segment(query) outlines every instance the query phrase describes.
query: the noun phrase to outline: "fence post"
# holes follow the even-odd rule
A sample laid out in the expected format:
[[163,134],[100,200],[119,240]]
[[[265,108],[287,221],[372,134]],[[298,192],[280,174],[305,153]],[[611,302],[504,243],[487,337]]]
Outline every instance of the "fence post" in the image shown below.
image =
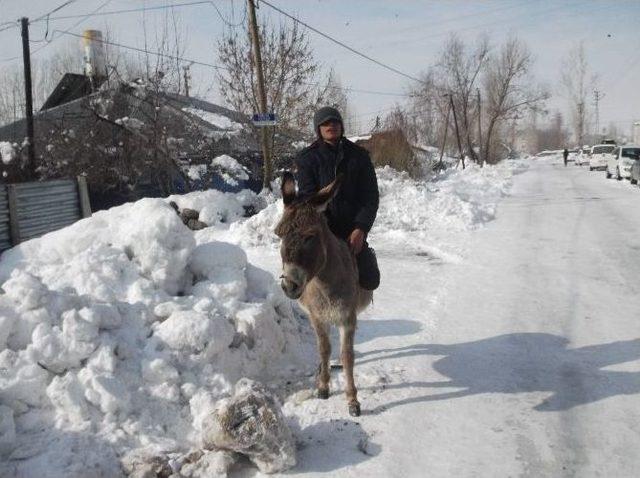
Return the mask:
[[18,215],[17,192],[15,184],[7,184],[7,193],[9,210],[10,228],[10,233],[12,246],[16,246],[21,242],[19,222]]
[[83,218],[91,217],[92,213],[90,203],[86,178],[85,176],[77,176],[78,192],[81,213]]

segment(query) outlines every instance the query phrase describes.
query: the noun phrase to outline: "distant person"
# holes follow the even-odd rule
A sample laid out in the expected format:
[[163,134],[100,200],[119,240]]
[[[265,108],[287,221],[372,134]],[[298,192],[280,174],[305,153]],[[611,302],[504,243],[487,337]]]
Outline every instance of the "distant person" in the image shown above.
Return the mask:
[[569,152],[567,148],[565,148],[563,152],[564,164],[565,168],[567,166],[568,160]]
[[332,182],[338,174],[343,174],[343,180],[336,196],[331,202],[325,212],[330,230],[338,237],[346,241],[357,261],[360,286],[368,290],[374,290],[379,286],[380,274],[375,253],[368,245],[366,239],[376,217],[379,203],[379,193],[375,171],[367,151],[344,137],[343,119],[337,109],[330,107],[322,107],[314,114],[313,125],[318,138],[300,153],[296,160],[296,176],[300,197],[308,197]]

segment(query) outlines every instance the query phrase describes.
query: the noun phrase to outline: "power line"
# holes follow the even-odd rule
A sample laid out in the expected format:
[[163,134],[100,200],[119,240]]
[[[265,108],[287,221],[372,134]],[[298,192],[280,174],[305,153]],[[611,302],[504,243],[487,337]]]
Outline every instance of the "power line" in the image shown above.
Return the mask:
[[[58,36],[53,38],[50,40],[46,40],[47,44],[44,45],[33,52],[34,56],[38,52],[50,45],[52,42],[59,38],[64,34],[70,33],[70,31],[78,26],[89,18],[93,16],[100,10],[106,6],[114,0],[107,0],[104,2],[90,13],[83,16],[82,18],[67,29],[61,32]],[[47,35],[45,35],[45,40],[46,38]]]
[[47,13],[44,14],[32,21],[39,21],[60,10],[71,4],[75,3],[78,0],[67,0],[62,4]]
[[[134,47],[101,39],[103,40],[93,39],[96,41],[105,44],[150,55],[167,58],[173,60],[180,60],[194,64],[222,70],[228,70],[228,68],[221,66],[177,56],[164,53],[156,52],[141,48]],[[69,32],[64,32],[60,31],[60,33],[80,38],[83,36],[81,35]],[[58,30],[54,30],[56,33]]]
[[[70,30],[76,27],[85,21],[85,20],[94,15],[100,10],[109,4],[112,0],[107,0],[98,7],[88,14],[84,14],[81,19],[66,30],[63,31],[55,30],[51,33],[54,34],[57,32],[61,34],[49,40],[46,39],[48,32],[48,22],[47,25],[47,33],[42,41],[46,41],[46,44],[36,49],[32,52],[32,56],[34,55],[48,46],[54,41],[58,39],[62,34],[66,34],[70,33]],[[20,58],[20,56],[15,56],[8,58],[0,59],[0,62],[5,62],[14,60]],[[59,9],[62,7],[58,7],[58,11]],[[64,5],[65,7],[68,3]]]
[[425,83],[416,77],[410,75],[377,60],[359,51],[340,41],[302,21],[265,0],[261,0],[261,3],[266,5],[285,16],[300,24],[338,45],[367,60],[395,73],[407,78],[420,83]]
[[[56,12],[77,1],[78,0],[67,0],[62,4],[52,10],[29,22],[30,23],[40,21],[46,18],[48,19],[49,15]],[[7,27],[0,29],[0,32],[7,30],[15,26],[16,28],[18,25],[18,21],[13,22],[6,22],[0,25],[0,26],[4,25],[8,25]]]
[[[168,9],[178,7],[193,6],[198,5],[209,4],[213,5],[212,0],[201,0],[197,1],[178,3],[155,6],[116,10],[107,11],[96,14],[96,16],[104,16],[127,13],[143,12],[150,11]],[[85,15],[81,14],[74,15],[70,15],[58,16],[49,18],[50,21],[79,18]]]
[[[219,70],[229,71],[229,68],[223,66],[191,59],[186,57],[171,55],[163,53],[135,47],[102,39],[104,40],[95,40],[104,44],[151,55],[159,57],[163,57],[174,60],[178,60],[201,66],[207,67]],[[412,95],[398,93],[374,91],[370,90],[347,87],[330,86],[329,89],[339,89],[352,92],[377,95],[390,96],[408,97]],[[54,29],[54,33],[59,32],[62,34],[82,38],[82,35],[69,32],[62,32]],[[323,86],[319,83],[306,82],[305,85],[310,86]]]

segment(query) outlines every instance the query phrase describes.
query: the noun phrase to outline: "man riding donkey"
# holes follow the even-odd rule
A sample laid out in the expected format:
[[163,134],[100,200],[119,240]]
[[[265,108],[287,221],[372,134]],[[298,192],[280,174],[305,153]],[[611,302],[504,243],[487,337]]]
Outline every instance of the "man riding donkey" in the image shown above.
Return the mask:
[[360,416],[360,407],[353,378],[353,346],[357,314],[372,301],[372,291],[378,287],[381,278],[376,258],[366,239],[375,219],[379,202],[379,195],[375,171],[367,151],[345,138],[342,117],[334,107],[323,107],[314,114],[314,128],[319,138],[300,153],[295,162],[295,178],[289,173],[283,177],[282,189],[285,212],[275,231],[282,239],[281,252],[283,263],[282,287],[288,297],[299,300],[308,313],[317,337],[320,359],[317,387],[318,397],[326,399],[329,395],[329,360],[331,352],[328,329],[332,324],[340,328],[341,358],[346,380],[346,392],[350,415]]

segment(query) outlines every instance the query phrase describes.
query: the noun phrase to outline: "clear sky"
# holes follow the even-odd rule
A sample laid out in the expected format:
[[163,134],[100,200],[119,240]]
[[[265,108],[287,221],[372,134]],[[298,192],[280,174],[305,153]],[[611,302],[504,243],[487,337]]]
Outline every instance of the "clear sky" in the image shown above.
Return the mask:
[[[496,0],[484,1],[352,0],[269,0],[275,5],[291,13],[320,30],[381,61],[411,75],[417,75],[435,61],[442,44],[450,32],[457,32],[464,40],[472,40],[482,33],[488,33],[495,45],[504,40],[507,35],[515,33],[528,44],[536,59],[534,75],[551,89],[554,96],[549,103],[551,109],[565,110],[566,102],[561,96],[558,82],[561,60],[571,47],[583,40],[591,67],[600,76],[599,86],[604,95],[600,105],[602,126],[615,121],[620,130],[628,131],[632,120],[640,120],[640,0],[583,1],[536,1]],[[334,67],[344,86],[390,93],[405,93],[411,81],[367,61],[309,31],[309,37],[317,58],[325,67]],[[214,44],[225,28],[225,24],[213,6],[206,4],[176,8],[187,31],[186,57],[210,63],[216,63]],[[49,22],[49,31],[56,29],[80,33],[86,28],[109,29],[119,43],[142,47],[142,13],[129,13],[124,15],[94,16],[74,26],[81,19],[68,19]],[[0,24],[25,16],[36,18],[62,4],[65,0],[0,0]],[[378,115],[404,99],[397,96],[350,93],[349,98],[354,106],[363,129]],[[9,57],[21,55],[20,30],[13,28],[0,33],[0,67],[20,60],[1,61]],[[213,0],[224,18],[234,24],[244,19],[245,2],[241,0]],[[188,2],[190,0],[111,0],[101,11]],[[90,13],[108,0],[77,0],[51,16]],[[203,91],[212,83],[213,72],[210,68],[193,66],[193,75]],[[34,55],[44,57],[66,42],[77,41],[61,37]],[[276,22],[282,17],[263,4],[258,11],[258,21],[267,17]],[[36,40],[44,38],[48,22],[32,24],[31,37]],[[147,19],[150,24],[162,14],[147,11]],[[32,44],[34,49],[43,44]]]

